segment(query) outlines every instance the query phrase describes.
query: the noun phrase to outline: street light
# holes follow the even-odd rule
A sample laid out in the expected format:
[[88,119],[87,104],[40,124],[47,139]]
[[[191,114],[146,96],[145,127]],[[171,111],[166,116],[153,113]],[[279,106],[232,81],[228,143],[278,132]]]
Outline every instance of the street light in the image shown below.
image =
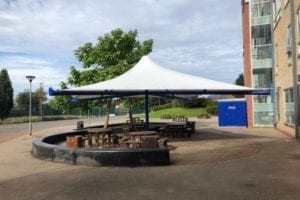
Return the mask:
[[30,84],[29,99],[29,134],[31,137],[32,133],[32,120],[31,105],[31,98],[32,88],[32,84],[31,84],[33,80],[34,78],[35,80],[35,76],[29,75],[25,77],[29,80]]

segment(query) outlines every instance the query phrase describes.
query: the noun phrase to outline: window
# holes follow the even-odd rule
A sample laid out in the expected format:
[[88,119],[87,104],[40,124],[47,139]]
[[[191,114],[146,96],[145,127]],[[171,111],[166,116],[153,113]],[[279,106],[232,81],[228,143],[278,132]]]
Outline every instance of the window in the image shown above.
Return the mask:
[[268,97],[267,96],[263,96],[257,95],[258,96],[254,96],[254,103],[268,103]]
[[273,111],[268,112],[264,111],[255,111],[254,114],[254,124],[257,125],[273,125],[274,123],[274,115]]
[[[253,87],[256,88],[271,88],[273,87],[272,78],[272,69],[254,69],[253,72]],[[257,103],[271,103],[273,102],[272,95],[264,96],[266,95],[262,96],[259,95],[254,97],[254,102]]]
[[291,31],[291,27],[289,24],[287,34],[287,45],[286,43],[287,49],[287,53],[289,61],[291,64],[292,54],[292,44]]
[[259,45],[272,44],[271,37],[271,25],[270,24],[266,25],[252,26],[251,28],[252,46]]
[[252,59],[255,60],[272,59],[272,45],[259,45],[261,46],[256,46],[252,47]]
[[252,58],[255,60],[267,59],[271,59],[272,57],[272,47],[271,42],[272,44],[271,37],[271,26],[269,23],[268,25],[264,25],[252,26],[251,29],[251,33],[252,41],[251,39],[252,45]]
[[285,90],[285,102],[288,103],[293,103],[294,101],[293,88],[289,88]]
[[294,110],[294,95],[293,88],[289,88],[285,90],[284,89],[285,95],[285,120],[286,124],[291,125],[293,125],[295,121]]
[[274,20],[276,23],[280,18],[281,5],[281,1],[279,0],[273,0],[274,4],[274,13],[275,11],[274,16],[275,17]]
[[254,17],[259,17],[264,16],[271,15],[271,3],[268,1],[260,1],[262,2],[256,1],[258,2],[253,2],[253,4],[251,4],[251,16]]
[[254,88],[272,88],[272,69],[254,69],[253,72],[253,76]]

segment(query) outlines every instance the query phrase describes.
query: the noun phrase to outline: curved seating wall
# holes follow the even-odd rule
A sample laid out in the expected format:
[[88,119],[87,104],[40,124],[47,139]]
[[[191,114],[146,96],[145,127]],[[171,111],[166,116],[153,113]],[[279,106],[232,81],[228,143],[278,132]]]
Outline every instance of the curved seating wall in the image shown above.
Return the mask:
[[78,148],[70,148],[62,146],[54,145],[60,142],[65,141],[66,136],[81,135],[85,135],[87,132],[83,130],[81,131],[75,131],[64,133],[52,135],[37,139],[33,141],[32,155],[37,158],[54,162],[65,163],[75,165],[103,166],[127,166],[150,165],[166,165],[170,164],[169,152],[168,148],[146,149],[121,149],[117,148],[109,149]]

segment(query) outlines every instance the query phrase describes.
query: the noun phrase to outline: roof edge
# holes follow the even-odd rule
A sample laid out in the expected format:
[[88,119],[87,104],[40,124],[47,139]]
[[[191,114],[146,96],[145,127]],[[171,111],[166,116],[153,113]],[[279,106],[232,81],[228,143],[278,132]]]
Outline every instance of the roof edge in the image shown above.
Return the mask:
[[243,90],[243,89],[238,90],[230,89],[226,90],[222,89],[218,90],[214,89],[188,90],[148,90],[144,89],[138,90],[96,90],[98,91],[92,90],[87,90],[83,91],[73,90],[67,89],[69,90],[55,90],[50,87],[49,90],[49,95],[51,96],[64,95],[96,95],[123,96],[129,96],[143,94],[144,94],[147,90],[149,94],[175,94],[184,94],[182,95],[191,94],[235,94],[256,95],[270,95],[271,93],[271,89],[251,89],[251,88]]

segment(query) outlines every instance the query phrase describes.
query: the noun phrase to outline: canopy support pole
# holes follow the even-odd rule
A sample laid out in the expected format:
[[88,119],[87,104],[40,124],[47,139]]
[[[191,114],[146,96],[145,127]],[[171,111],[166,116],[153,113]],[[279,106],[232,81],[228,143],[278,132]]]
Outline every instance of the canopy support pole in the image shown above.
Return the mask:
[[145,93],[145,129],[148,130],[149,130],[149,97],[148,90],[146,90]]

